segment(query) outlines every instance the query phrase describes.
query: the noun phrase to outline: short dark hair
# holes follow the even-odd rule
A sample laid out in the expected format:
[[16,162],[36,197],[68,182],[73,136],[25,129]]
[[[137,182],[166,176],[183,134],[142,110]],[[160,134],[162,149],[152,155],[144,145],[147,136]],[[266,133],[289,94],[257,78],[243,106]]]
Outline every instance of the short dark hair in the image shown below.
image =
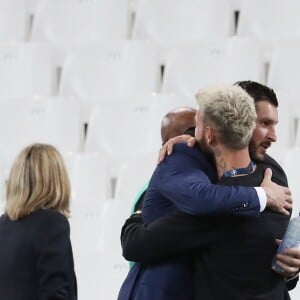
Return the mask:
[[264,85],[254,81],[239,81],[234,84],[235,85],[239,86],[243,89],[253,98],[255,103],[262,101],[266,101],[273,105],[273,106],[278,107],[278,100],[274,90]]

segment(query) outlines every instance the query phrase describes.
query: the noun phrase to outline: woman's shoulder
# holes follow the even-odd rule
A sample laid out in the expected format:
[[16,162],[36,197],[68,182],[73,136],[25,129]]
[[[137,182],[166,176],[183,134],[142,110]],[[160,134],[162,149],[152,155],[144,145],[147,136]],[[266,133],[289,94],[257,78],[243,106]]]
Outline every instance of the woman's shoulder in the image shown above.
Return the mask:
[[39,209],[28,216],[28,220],[31,219],[31,221],[37,224],[42,227],[45,227],[51,229],[48,227],[69,227],[69,223],[67,218],[61,213],[53,209]]

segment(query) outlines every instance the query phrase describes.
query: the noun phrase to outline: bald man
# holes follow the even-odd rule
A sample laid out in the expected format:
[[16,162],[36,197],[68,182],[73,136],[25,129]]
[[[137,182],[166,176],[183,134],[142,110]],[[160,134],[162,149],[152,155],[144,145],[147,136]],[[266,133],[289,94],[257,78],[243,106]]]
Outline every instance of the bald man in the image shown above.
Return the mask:
[[[184,133],[189,133],[189,129],[194,133],[195,122],[196,110],[190,107],[180,107],[174,109],[170,111],[163,117],[161,125],[161,134],[162,144],[164,144],[171,138],[175,137]],[[144,196],[149,184],[148,181],[138,194],[134,202],[134,205],[132,211],[133,212],[141,210]]]
[[195,120],[196,110],[192,108],[188,107],[179,107],[167,113],[164,117],[161,124],[161,134],[162,142],[163,144],[169,140],[171,138],[172,138],[179,135],[177,134],[181,134],[190,128],[195,126]]

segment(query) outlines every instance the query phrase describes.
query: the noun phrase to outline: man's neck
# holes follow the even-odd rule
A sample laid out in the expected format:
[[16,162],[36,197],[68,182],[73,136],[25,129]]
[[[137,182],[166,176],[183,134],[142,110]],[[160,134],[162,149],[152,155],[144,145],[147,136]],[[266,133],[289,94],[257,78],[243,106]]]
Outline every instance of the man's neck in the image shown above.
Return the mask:
[[248,148],[246,148],[239,150],[222,147],[215,151],[214,151],[217,170],[218,178],[221,178],[225,172],[235,169],[246,168],[249,164],[251,161],[249,154]]

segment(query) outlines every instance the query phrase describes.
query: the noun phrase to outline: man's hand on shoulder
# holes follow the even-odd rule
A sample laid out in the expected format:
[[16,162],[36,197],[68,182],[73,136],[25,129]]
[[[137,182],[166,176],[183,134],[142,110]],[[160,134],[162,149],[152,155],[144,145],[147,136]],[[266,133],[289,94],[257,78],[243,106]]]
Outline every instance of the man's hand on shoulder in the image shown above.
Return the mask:
[[265,172],[264,178],[261,184],[261,187],[265,190],[267,197],[267,207],[276,212],[277,212],[281,213],[285,215],[289,215],[292,207],[292,203],[291,192],[289,188],[287,187],[281,186],[271,181],[272,174],[272,170],[268,167]]
[[164,160],[167,155],[171,155],[173,151],[175,144],[182,143],[186,143],[189,147],[193,147],[195,145],[196,141],[196,139],[190,135],[186,134],[169,139],[163,146],[162,146],[159,152],[159,155],[157,163],[159,164]]

